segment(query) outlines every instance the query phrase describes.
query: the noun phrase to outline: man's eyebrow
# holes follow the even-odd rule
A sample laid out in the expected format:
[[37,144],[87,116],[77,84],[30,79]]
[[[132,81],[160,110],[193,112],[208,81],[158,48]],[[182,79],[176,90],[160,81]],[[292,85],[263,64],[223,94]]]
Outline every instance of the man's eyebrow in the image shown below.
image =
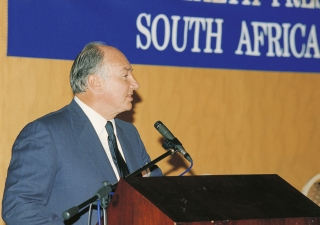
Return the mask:
[[128,68],[124,67],[123,69],[127,71],[133,71],[133,68],[131,67]]

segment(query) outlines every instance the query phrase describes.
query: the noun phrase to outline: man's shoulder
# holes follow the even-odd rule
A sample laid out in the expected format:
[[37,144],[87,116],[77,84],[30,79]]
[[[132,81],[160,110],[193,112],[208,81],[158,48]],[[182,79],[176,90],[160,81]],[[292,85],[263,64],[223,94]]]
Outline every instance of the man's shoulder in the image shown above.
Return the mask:
[[30,127],[38,126],[53,127],[58,127],[62,125],[66,125],[70,119],[70,105],[72,104],[69,104],[55,111],[53,111],[42,116],[28,123],[24,128],[24,129]]
[[63,108],[54,112],[49,113],[26,124],[19,133],[16,141],[18,141],[22,138],[26,138],[32,134],[40,134],[44,135],[47,131],[51,130],[58,129],[58,130],[62,128],[61,124],[65,124],[66,120],[62,118],[66,117],[62,114],[65,114],[66,107],[63,107]]
[[67,117],[68,117],[69,112],[68,111],[69,104],[60,109],[49,113],[40,117],[33,122],[37,121],[45,123],[49,123],[53,121],[60,121]]

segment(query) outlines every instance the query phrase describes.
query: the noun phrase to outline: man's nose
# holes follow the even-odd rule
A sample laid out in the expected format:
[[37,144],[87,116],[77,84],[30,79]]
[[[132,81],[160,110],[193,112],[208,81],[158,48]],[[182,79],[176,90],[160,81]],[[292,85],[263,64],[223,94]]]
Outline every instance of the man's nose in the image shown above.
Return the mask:
[[137,90],[140,86],[138,82],[132,77],[131,85],[132,89]]

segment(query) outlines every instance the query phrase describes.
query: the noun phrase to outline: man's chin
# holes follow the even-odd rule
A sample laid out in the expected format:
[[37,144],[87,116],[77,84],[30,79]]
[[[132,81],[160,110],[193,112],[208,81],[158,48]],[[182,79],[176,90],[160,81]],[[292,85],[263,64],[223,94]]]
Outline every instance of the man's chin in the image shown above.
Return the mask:
[[123,112],[129,111],[132,110],[133,106],[130,101],[130,104],[127,104],[126,107],[125,106]]

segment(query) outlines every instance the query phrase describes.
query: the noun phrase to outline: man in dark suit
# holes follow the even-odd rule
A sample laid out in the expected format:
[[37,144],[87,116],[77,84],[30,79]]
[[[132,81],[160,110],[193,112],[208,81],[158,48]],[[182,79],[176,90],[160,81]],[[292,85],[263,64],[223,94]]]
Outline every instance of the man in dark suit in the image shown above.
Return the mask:
[[[120,113],[132,109],[133,92],[140,87],[132,74],[132,67],[126,58],[118,49],[99,43],[88,43],[74,61],[70,75],[70,83],[75,96],[71,103],[58,111],[51,113],[28,124],[19,134],[13,146],[12,157],[8,171],[2,206],[2,216],[7,225],[39,225],[86,224],[88,219],[87,208],[69,221],[64,221],[61,216],[63,211],[78,205],[93,196],[98,189],[102,187],[102,181],[108,181],[112,184],[116,183],[122,176],[119,167],[118,162],[114,159],[108,139],[110,135],[104,126],[110,121],[116,137],[115,144],[126,165],[127,172],[131,173],[148,163],[150,159],[136,129],[132,124],[114,118]],[[156,169],[150,176],[162,176],[160,169]],[[93,221],[98,218],[94,217]]]

